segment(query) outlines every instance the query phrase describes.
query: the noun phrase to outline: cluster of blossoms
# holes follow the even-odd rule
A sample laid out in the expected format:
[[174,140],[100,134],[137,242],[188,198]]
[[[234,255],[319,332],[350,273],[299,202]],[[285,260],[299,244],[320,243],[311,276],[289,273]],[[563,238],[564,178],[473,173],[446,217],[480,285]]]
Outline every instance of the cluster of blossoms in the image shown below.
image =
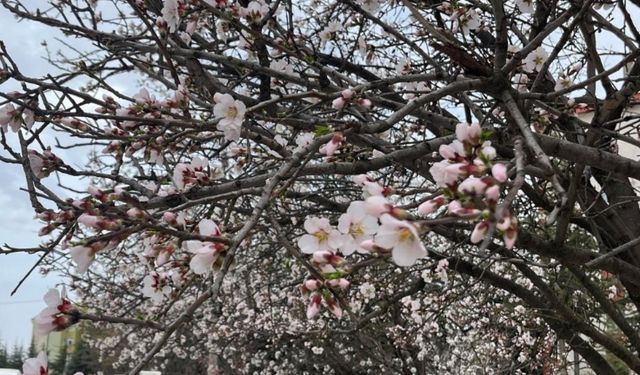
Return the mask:
[[[259,23],[269,12],[269,6],[263,1],[252,1],[248,3],[246,7],[239,6],[235,3],[228,7],[227,0],[204,0],[204,3],[215,8],[222,9],[229,8],[229,12],[235,16],[241,17],[249,23]],[[161,32],[166,32],[173,33],[179,30],[182,17],[188,13],[187,7],[190,2],[181,0],[163,0],[163,7],[161,11],[161,16],[156,19],[156,24]],[[193,30],[189,31],[193,26],[187,25],[187,34],[191,34]],[[179,36],[186,42],[183,32],[179,32]]]
[[[187,240],[182,242],[182,246],[176,257],[171,259],[178,248],[174,240],[169,236],[158,234],[149,235],[143,239],[143,252],[140,257],[147,260],[148,266],[151,270],[143,279],[141,294],[150,299],[154,304],[158,305],[171,295],[173,288],[181,286],[186,278],[187,273],[191,270],[193,274],[206,276],[221,265],[224,258],[222,256],[226,248],[221,242],[206,241],[209,238],[222,236],[222,232],[214,221],[209,219],[202,219],[197,226],[199,239]],[[164,212],[163,219],[166,223],[176,228],[184,229],[191,220],[187,219],[183,213],[177,215],[171,212]],[[162,270],[158,268],[164,266]]]
[[461,123],[456,126],[456,139],[450,144],[440,146],[439,153],[445,159],[435,164],[429,169],[435,181],[442,190],[442,194],[423,203],[419,206],[418,210],[421,215],[427,215],[433,213],[440,207],[446,205],[450,214],[469,220],[478,221],[471,235],[471,241],[476,244],[482,240],[488,235],[493,222],[503,238],[507,249],[514,246],[517,234],[517,220],[510,213],[506,207],[499,207],[498,202],[502,188],[508,179],[506,165],[499,163],[493,163],[497,153],[489,141],[484,140],[481,127],[478,123],[471,124]]
[[[124,154],[130,157],[142,149],[145,159],[150,163],[164,165],[164,151],[172,147],[162,134],[162,129],[159,125],[145,123],[145,120],[171,119],[176,116],[180,116],[189,103],[188,97],[189,93],[185,86],[180,84],[171,97],[164,100],[160,100],[143,88],[133,97],[135,101],[127,106],[120,106],[111,96],[103,95],[104,106],[96,109],[96,113],[109,114],[117,116],[112,125],[101,130],[106,138],[112,140],[101,152],[105,154]],[[79,130],[85,129],[87,125],[73,118],[64,118],[57,121],[61,124]],[[145,134],[144,139],[131,140],[141,133]]]
[[312,255],[312,263],[327,279],[324,283],[314,279],[306,281],[302,290],[310,293],[307,315],[311,318],[316,315],[323,299],[328,309],[338,317],[342,316],[342,311],[333,294],[327,289],[318,290],[322,287],[337,287],[344,290],[349,286],[349,282],[341,276],[345,273],[336,267],[343,265],[344,259],[336,253],[348,256],[356,253],[367,254],[374,252],[385,254],[391,252],[392,259],[398,266],[411,266],[419,259],[426,256],[427,252],[420,238],[419,226],[403,218],[408,215],[404,210],[394,207],[383,195],[391,192],[365,176],[360,176],[355,180],[362,186],[366,201],[352,201],[346,212],[339,217],[337,227],[333,228],[328,218],[309,217],[305,220],[304,227],[307,233],[298,238],[298,245],[303,253]]
[[350,89],[346,89],[341,92],[340,96],[332,101],[332,107],[335,109],[342,109],[348,104],[352,102],[356,103],[361,107],[366,109],[370,109],[373,103],[369,99],[362,97],[358,97],[354,91]]
[[199,185],[205,185],[209,182],[211,177],[209,167],[209,162],[203,158],[196,157],[192,159],[191,163],[177,163],[173,172],[173,182],[177,189],[182,190],[187,190],[192,187]]
[[468,9],[464,7],[455,6],[446,1],[439,4],[436,8],[438,10],[449,16],[449,20],[452,21],[452,32],[462,32],[464,35],[468,35],[470,31],[479,30],[482,26],[482,20],[480,14],[472,8]]
[[319,33],[320,39],[324,42],[325,42],[332,39],[336,36],[338,32],[342,31],[344,29],[342,24],[340,22],[334,21],[330,21],[326,27]]
[[[340,277],[338,278],[323,280],[309,279],[304,282],[301,288],[303,295],[308,297],[308,302],[306,314],[308,319],[314,318],[320,311],[321,306],[323,302],[327,309],[334,315],[339,318],[344,314],[335,294],[337,290],[345,290],[350,286],[350,282],[344,278]],[[315,253],[313,257],[313,263],[325,269],[334,267],[335,266],[339,267],[344,261],[341,257],[327,251]],[[339,273],[335,270],[333,273]]]
[[76,323],[78,320],[76,314],[78,310],[66,297],[65,289],[63,289],[62,294],[56,289],[50,289],[45,295],[43,299],[47,306],[35,318],[35,324],[38,331],[42,334],[46,334],[53,331],[60,331],[65,329]]

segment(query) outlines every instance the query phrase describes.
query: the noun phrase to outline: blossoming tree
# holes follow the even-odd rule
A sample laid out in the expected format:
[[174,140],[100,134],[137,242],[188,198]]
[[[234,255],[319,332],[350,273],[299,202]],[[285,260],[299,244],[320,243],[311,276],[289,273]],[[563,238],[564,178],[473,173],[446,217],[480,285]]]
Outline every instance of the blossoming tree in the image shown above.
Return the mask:
[[[66,290],[46,292],[46,307],[35,320],[44,333],[87,321],[107,331],[92,343],[131,375],[151,366],[169,369],[177,358],[187,358],[196,373],[376,373],[430,374],[489,373],[549,374],[587,367],[599,375],[640,369],[640,208],[634,180],[640,179],[638,155],[618,152],[619,142],[638,147],[636,114],[630,111],[640,92],[639,1],[518,1],[324,0],[58,0],[42,1],[0,0],[4,12],[63,31],[68,48],[48,57],[52,71],[44,77],[30,76],[0,43],[0,86],[21,88],[0,91],[0,162],[22,170],[26,199],[42,224],[40,244],[30,248],[3,247],[3,254],[26,252],[38,255],[34,267],[64,275]],[[83,168],[60,154],[86,157]],[[46,373],[46,355],[30,362]]]

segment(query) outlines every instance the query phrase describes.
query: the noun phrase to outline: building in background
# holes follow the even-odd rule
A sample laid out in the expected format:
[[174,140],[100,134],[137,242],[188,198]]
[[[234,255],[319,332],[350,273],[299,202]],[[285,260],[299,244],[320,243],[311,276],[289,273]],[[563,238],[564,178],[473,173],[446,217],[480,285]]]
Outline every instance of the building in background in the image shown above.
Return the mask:
[[32,339],[35,345],[36,350],[45,352],[51,362],[59,358],[60,354],[64,352],[68,356],[74,352],[76,344],[79,342],[81,331],[80,325],[75,325],[65,330],[51,332],[45,335],[39,334],[34,322],[32,320]]

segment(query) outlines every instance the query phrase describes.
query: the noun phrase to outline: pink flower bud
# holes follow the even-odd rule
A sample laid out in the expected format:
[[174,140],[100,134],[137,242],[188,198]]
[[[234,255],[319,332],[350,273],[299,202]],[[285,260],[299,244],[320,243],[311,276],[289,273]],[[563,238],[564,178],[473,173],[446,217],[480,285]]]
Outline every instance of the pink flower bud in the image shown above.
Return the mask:
[[100,189],[93,185],[89,185],[87,191],[88,189],[89,194],[90,194],[96,198],[102,200],[105,194]]
[[511,218],[510,216],[506,216],[497,221],[497,229],[504,231],[508,230],[511,225]]
[[54,219],[54,215],[53,211],[47,210],[46,210],[36,214],[36,218],[37,218],[44,221],[50,221]]
[[168,211],[167,211],[163,213],[163,219],[168,223],[173,225],[174,224],[177,222],[177,216],[175,213]]
[[309,306],[308,304],[306,315],[307,315],[307,319],[311,319],[313,318],[319,313],[320,309],[321,300],[321,296],[319,293],[315,293],[313,294],[312,294],[309,300]]
[[329,280],[326,282],[328,286],[335,288],[339,288],[344,290],[348,288],[350,284],[350,283],[347,279],[343,278],[338,278],[340,279],[335,279]]
[[483,194],[485,190],[487,185],[482,181],[482,179],[471,176],[466,179],[459,185],[458,190],[466,194],[473,195],[478,195]]
[[345,102],[344,98],[340,97],[335,99],[332,102],[332,107],[335,109],[341,109],[344,107],[345,103]]
[[452,214],[463,217],[470,217],[475,216],[480,214],[480,210],[479,210],[475,208],[467,208],[463,207],[459,200],[455,200],[451,202],[450,202],[448,206],[448,211]]
[[343,313],[341,308],[338,302],[334,296],[332,295],[328,295],[326,296],[325,297],[325,301],[329,310],[338,318],[341,318]]
[[303,289],[306,289],[306,291],[312,291],[316,290],[321,286],[321,282],[319,280],[313,279],[308,279],[310,280],[306,280],[303,284]]
[[317,251],[312,254],[312,259],[315,263],[322,264],[327,263],[329,262],[329,258],[334,255],[331,251],[325,250],[321,251]]
[[473,243],[477,243],[482,241],[486,236],[489,228],[489,224],[485,221],[482,221],[477,224],[476,225],[471,235],[470,241]]
[[156,259],[156,264],[157,266],[161,266],[167,263],[168,262],[171,255],[171,252],[165,251],[163,251],[159,253],[157,258]]
[[319,150],[319,152],[328,156],[332,156],[337,150],[340,146],[342,144],[343,138],[342,134],[339,132],[337,132],[328,143],[322,146]]
[[443,195],[437,197],[422,203],[418,207],[418,213],[423,216],[425,216],[433,212],[438,208],[444,204],[446,203]]
[[351,89],[346,89],[342,91],[341,94],[344,99],[347,100],[351,99],[353,97],[354,93]]
[[372,103],[369,99],[363,98],[359,98],[357,102],[358,102],[358,104],[364,108],[369,109],[372,107]]
[[100,219],[96,216],[91,215],[87,214],[82,214],[77,220],[79,224],[80,223],[88,227],[94,228],[98,228],[99,227]]
[[472,124],[471,124],[468,130],[468,136],[472,141],[476,142],[480,139],[482,132],[482,130],[479,124],[480,123],[474,123]]
[[131,218],[142,218],[145,216],[143,211],[138,208],[134,208],[136,207],[128,209],[127,212],[127,216],[129,216]]
[[445,159],[455,159],[456,155],[456,153],[454,149],[450,145],[446,145],[444,144],[439,147],[439,154]]
[[509,230],[505,232],[503,236],[503,240],[507,249],[512,249],[515,244],[517,237],[517,230]]
[[73,206],[79,209],[86,210],[87,210],[92,207],[91,203],[89,201],[85,200],[74,200],[72,203]]
[[507,170],[505,165],[500,163],[497,163],[493,165],[492,170],[492,174],[495,179],[501,183],[504,183],[507,179]]
[[38,233],[38,236],[44,236],[49,234],[56,228],[52,225],[50,224],[41,228]]

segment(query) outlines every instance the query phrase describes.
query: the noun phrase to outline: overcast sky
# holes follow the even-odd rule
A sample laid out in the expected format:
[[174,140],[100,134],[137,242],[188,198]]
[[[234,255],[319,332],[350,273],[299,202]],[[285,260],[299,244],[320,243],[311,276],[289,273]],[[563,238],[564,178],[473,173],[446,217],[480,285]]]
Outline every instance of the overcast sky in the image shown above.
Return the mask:
[[[41,299],[48,288],[54,287],[58,280],[54,277],[42,277],[37,271],[26,281],[14,296],[9,295],[21,278],[38,259],[37,255],[13,254],[9,256],[0,256],[0,338],[11,346],[16,342],[22,342],[26,347],[30,344],[31,330],[31,319],[45,306]],[[0,211],[2,216],[0,220],[0,245],[8,244],[20,247],[30,247],[37,246],[41,240],[36,236],[40,225],[33,219],[34,213],[29,204],[26,194],[18,190],[26,184],[20,170],[14,166],[0,163]],[[52,32],[41,26],[32,23],[22,22],[18,23],[7,11],[0,7],[0,38],[23,70],[27,73],[35,74],[45,72],[48,66],[41,58],[43,51],[38,35],[45,35]],[[18,89],[6,83],[0,87],[0,91],[6,92]]]
[[[56,286],[62,280],[54,275],[42,276],[36,271],[31,275],[14,296],[9,295],[20,280],[38,259],[39,255],[17,254],[6,256],[0,256],[0,340],[10,346],[17,342],[29,346],[31,337],[31,318],[45,307],[42,297],[48,289]],[[55,40],[65,38],[58,30],[32,22],[23,21],[19,22],[6,10],[0,5],[0,38],[24,75],[39,77],[51,73],[55,73],[55,69],[43,57],[47,53],[42,43],[46,39],[50,51],[54,53],[58,50],[65,52],[66,47]],[[0,246],[7,244],[16,247],[35,247],[48,238],[41,238],[36,235],[42,225],[35,219],[26,193],[19,191],[26,184],[19,167],[0,162],[0,242]],[[110,81],[112,87],[128,95],[132,95],[139,90],[140,76],[131,74],[127,76],[119,76]],[[70,151],[53,148],[54,153],[66,163],[75,166],[85,165],[87,149]],[[63,179],[64,184],[80,191],[87,189],[88,180]],[[42,138],[47,145],[54,145],[53,135],[59,138],[63,144],[66,138],[59,133],[44,132]],[[50,177],[43,180],[44,184],[64,197],[69,195],[57,188],[55,177]],[[10,81],[0,85],[0,92],[8,92],[21,89],[16,83]],[[89,44],[77,39],[66,39],[72,46],[80,50],[89,48]],[[25,3],[32,7],[47,2],[44,0],[30,0]],[[16,141],[15,134],[8,134],[9,141]],[[80,86],[84,82],[76,81],[75,86]],[[1,149],[0,154],[5,155]]]

